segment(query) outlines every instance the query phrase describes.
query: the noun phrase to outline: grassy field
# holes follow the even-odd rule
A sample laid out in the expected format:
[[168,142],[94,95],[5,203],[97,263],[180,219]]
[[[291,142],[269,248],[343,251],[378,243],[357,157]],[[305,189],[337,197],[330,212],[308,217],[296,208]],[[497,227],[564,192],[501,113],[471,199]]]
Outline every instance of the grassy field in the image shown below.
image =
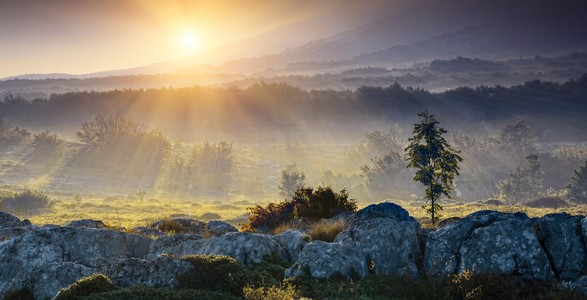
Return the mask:
[[[430,221],[421,207],[424,203],[421,196],[411,195],[409,199],[392,195],[387,197],[371,195],[366,191],[357,167],[367,162],[358,160],[349,161],[348,150],[353,144],[322,144],[300,145],[295,143],[285,144],[233,144],[234,168],[224,190],[205,189],[194,191],[171,192],[158,187],[158,183],[165,180],[167,175],[164,167],[152,185],[138,177],[130,184],[122,184],[117,181],[119,174],[114,174],[110,177],[87,170],[79,172],[65,161],[77,144],[71,140],[66,143],[64,157],[50,161],[36,160],[30,146],[4,148],[0,157],[0,193],[18,192],[28,189],[42,191],[50,197],[50,204],[41,214],[15,213],[21,218],[27,218],[35,224],[53,224],[64,225],[74,220],[86,218],[100,220],[110,225],[131,228],[146,225],[165,218],[192,218],[207,221],[206,214],[215,213],[222,219],[236,226],[247,221],[246,212],[248,207],[283,201],[284,197],[279,194],[278,183],[281,170],[287,165],[295,162],[306,175],[306,186],[330,185],[336,190],[347,188],[351,197],[356,199],[359,209],[371,204],[389,201],[401,205],[426,227]],[[485,204],[481,199],[466,199],[465,195],[455,200],[440,201],[444,207],[443,218],[462,217],[479,210],[488,209],[506,212],[523,212],[532,217],[539,217],[549,213],[564,212],[586,215],[587,205],[578,205],[555,208],[533,208],[521,205],[510,205],[494,206]],[[173,156],[187,155],[193,145],[177,143],[171,148]],[[338,180],[325,182],[325,173],[330,172],[338,175]]]

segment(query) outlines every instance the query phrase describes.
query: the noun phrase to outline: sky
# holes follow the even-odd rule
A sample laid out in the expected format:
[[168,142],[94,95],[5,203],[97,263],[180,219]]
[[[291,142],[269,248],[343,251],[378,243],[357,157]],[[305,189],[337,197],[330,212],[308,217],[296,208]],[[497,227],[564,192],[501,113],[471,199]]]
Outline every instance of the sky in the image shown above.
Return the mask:
[[[310,0],[220,0],[208,1],[166,0],[0,0],[0,78],[25,74],[48,73],[61,73],[80,74],[134,67],[173,59],[282,28],[305,23],[312,28],[297,35],[287,36],[276,42],[281,47],[294,47],[314,39],[330,35],[357,25],[364,21],[365,16],[377,10],[377,4],[385,3],[385,0],[375,0],[366,5],[364,1],[324,0],[320,1]],[[325,15],[331,16],[318,23]]]

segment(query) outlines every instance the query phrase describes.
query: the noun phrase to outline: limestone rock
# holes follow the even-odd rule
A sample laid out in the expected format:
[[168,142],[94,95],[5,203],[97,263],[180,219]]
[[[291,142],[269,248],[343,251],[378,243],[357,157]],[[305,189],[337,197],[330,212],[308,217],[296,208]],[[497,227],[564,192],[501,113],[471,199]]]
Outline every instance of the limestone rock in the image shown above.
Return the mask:
[[17,289],[28,288],[32,291],[36,299],[53,298],[61,289],[65,288],[83,278],[96,273],[97,269],[92,268],[71,262],[55,262],[43,265],[38,265],[29,269],[24,269],[15,276],[9,280],[0,282],[0,295],[12,289]]
[[347,277],[363,277],[369,275],[369,267],[368,262],[363,254],[351,245],[336,243],[329,243],[322,241],[315,241],[306,245],[296,261],[285,273],[286,279],[293,276],[306,275],[321,278],[327,278],[337,274]]
[[309,242],[311,238],[307,235],[299,231],[294,229],[290,229],[278,235],[273,236],[272,238],[279,243],[279,244],[286,252],[288,256],[288,261],[292,262],[296,261],[300,253],[303,249]]
[[523,213],[508,214],[494,211],[485,210],[474,213],[445,227],[430,233],[427,240],[424,261],[424,270],[426,274],[433,275],[445,273],[451,274],[460,273],[468,270],[478,273],[496,273],[517,275],[546,280],[554,280],[554,275],[547,257],[539,242],[530,219]]
[[102,269],[100,272],[110,278],[115,285],[122,288],[126,288],[131,286],[144,284],[150,286],[174,288],[178,285],[177,277],[189,271],[193,267],[191,263],[173,257],[162,255],[153,260],[148,260],[137,258],[130,258],[116,261]]
[[208,237],[215,236],[219,236],[229,232],[238,232],[238,229],[231,225],[225,222],[216,220],[217,221],[209,221],[205,226],[206,236]]
[[205,235],[205,227],[206,223],[197,220],[184,218],[178,218],[170,220],[160,220],[152,224],[150,227],[154,229],[159,229],[159,226],[167,222],[172,222],[180,226],[182,231],[186,233],[195,234]]
[[572,216],[566,213],[560,213],[558,214],[550,214],[538,219],[536,223],[539,234],[539,239],[543,242],[547,254],[551,259],[553,269],[560,279],[565,281],[578,279],[582,274],[587,274],[587,252],[581,236],[582,235],[581,220],[585,217],[581,216]]
[[267,235],[241,232],[231,232],[221,236],[198,240],[187,240],[180,244],[164,249],[160,250],[156,253],[151,253],[150,258],[161,253],[165,253],[181,257],[187,255],[195,255],[200,254],[213,255],[226,255],[234,258],[245,264],[258,263],[262,261],[264,256],[269,255],[278,255],[287,261],[288,257],[287,253],[276,240]]
[[21,235],[29,231],[34,230],[40,229],[42,227],[35,225],[28,225],[30,226],[10,227],[0,227],[0,243],[4,242]]
[[582,232],[584,244],[587,249],[587,217],[585,217],[581,222]]
[[30,221],[26,219],[22,221],[17,217],[10,213],[6,212],[0,212],[0,228],[7,227],[18,227],[27,226],[31,225]]
[[113,230],[65,227],[29,231],[15,238],[0,244],[0,282],[11,279],[20,272],[52,263],[81,261],[95,258],[116,259],[135,257],[142,257],[147,256],[152,239]]
[[105,225],[102,221],[98,220],[84,219],[80,219],[82,220],[77,220],[73,221],[66,225],[66,227],[89,228],[100,228],[105,227]]
[[150,228],[142,226],[143,227],[136,227],[132,229],[132,231],[141,235],[154,237],[158,237],[166,235],[166,233],[154,228]]
[[400,274],[417,275],[418,271],[416,263],[421,251],[418,238],[421,228],[418,222],[413,218],[401,207],[392,203],[383,203],[376,205],[371,205],[358,212],[350,228],[337,235],[333,244],[316,241],[309,244],[302,250],[295,265],[287,271],[288,276],[303,274],[303,270],[309,270],[310,275],[318,277],[327,277],[337,273],[347,277],[357,276],[362,277],[370,273],[377,274]]
[[187,241],[193,241],[203,239],[204,237],[200,235],[188,234],[176,234],[174,235],[166,235],[158,237],[150,246],[149,257],[153,259],[161,254],[167,253],[165,250],[172,247],[175,247]]
[[414,218],[410,217],[407,211],[395,204],[386,202],[376,205],[371,205],[359,211],[352,226],[337,236],[334,242],[352,245],[356,249],[362,251],[366,261],[369,261],[375,274],[391,274],[395,273],[413,275],[417,275],[418,271],[416,262],[421,252],[418,237],[422,227]]

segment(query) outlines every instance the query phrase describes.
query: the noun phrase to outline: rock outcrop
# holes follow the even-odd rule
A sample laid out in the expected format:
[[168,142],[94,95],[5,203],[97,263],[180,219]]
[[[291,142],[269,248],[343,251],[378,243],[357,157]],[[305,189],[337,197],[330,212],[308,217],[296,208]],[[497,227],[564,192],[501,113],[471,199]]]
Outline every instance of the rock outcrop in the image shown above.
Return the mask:
[[479,211],[464,218],[451,220],[439,229],[423,228],[401,207],[392,203],[382,203],[364,208],[354,215],[347,214],[341,217],[349,224],[349,228],[337,235],[333,243],[318,241],[310,242],[310,237],[298,230],[289,230],[278,235],[237,232],[235,228],[221,221],[212,221],[207,224],[192,219],[175,219],[189,233],[170,235],[166,234],[155,239],[122,231],[103,229],[101,221],[87,220],[76,220],[64,227],[54,225],[38,226],[7,213],[0,213],[0,297],[10,289],[31,288],[37,298],[51,298],[60,290],[82,278],[95,274],[105,274],[116,285],[123,288],[141,284],[165,287],[177,287],[177,277],[191,270],[194,265],[178,258],[186,255],[199,254],[230,256],[245,264],[260,263],[266,255],[277,255],[294,264],[286,272],[286,277],[305,275],[317,277],[345,276],[349,278],[359,278],[374,274],[405,274],[409,276],[455,274],[471,271],[477,273],[496,273],[548,280],[560,280],[564,286],[587,292],[587,218],[560,213],[532,219],[521,213],[510,214],[493,211]]
[[26,219],[22,221],[17,217],[10,213],[6,212],[0,212],[0,228],[16,227],[20,227],[27,226],[31,225],[30,221]]
[[391,203],[382,203],[377,205],[371,205],[361,210],[357,213],[351,226],[337,236],[332,244],[317,241],[309,244],[302,250],[296,263],[286,271],[286,277],[304,274],[309,271],[312,276],[321,277],[328,277],[338,273],[347,277],[363,277],[369,274],[398,274],[418,275],[416,261],[420,255],[418,236],[421,229],[420,224],[398,205]]
[[102,221],[98,220],[84,219],[80,219],[82,220],[77,220],[73,221],[66,225],[66,227],[89,228],[100,228],[105,227],[105,225]]
[[424,258],[424,272],[429,275],[462,273],[468,271],[479,273],[495,273],[516,275],[547,280],[554,280],[554,274],[547,256],[540,244],[531,221],[525,214],[521,213],[510,214],[487,210],[477,212],[430,233],[427,240]]
[[272,236],[273,239],[278,242],[280,246],[284,249],[288,257],[287,261],[293,262],[297,260],[300,253],[309,242],[311,238],[307,235],[299,231],[294,229],[290,229],[278,235]]
[[152,260],[148,260],[137,258],[129,258],[116,261],[101,268],[100,273],[106,275],[117,286],[123,288],[142,284],[151,286],[168,287],[173,288],[178,285],[177,277],[191,270],[192,264],[186,261],[171,257],[171,256],[162,255]]
[[587,250],[583,241],[581,224],[582,216],[571,216],[565,212],[558,214],[550,214],[536,220],[536,224],[535,228],[538,234],[539,239],[543,245],[547,255],[550,260],[553,270],[558,278],[564,281],[575,280],[579,279],[583,274],[587,274]]
[[232,232],[219,236],[206,239],[192,240],[186,240],[179,244],[166,248],[160,249],[156,252],[150,254],[149,258],[153,258],[161,254],[168,254],[180,257],[187,255],[196,255],[200,254],[211,255],[225,255],[230,256],[238,260],[243,264],[260,263],[265,255],[277,255],[287,260],[289,259],[288,254],[279,242],[278,242],[269,235],[239,232]]
[[238,232],[238,229],[231,225],[225,222],[216,220],[214,221],[209,221],[205,226],[206,236],[208,237],[219,236],[229,232]]

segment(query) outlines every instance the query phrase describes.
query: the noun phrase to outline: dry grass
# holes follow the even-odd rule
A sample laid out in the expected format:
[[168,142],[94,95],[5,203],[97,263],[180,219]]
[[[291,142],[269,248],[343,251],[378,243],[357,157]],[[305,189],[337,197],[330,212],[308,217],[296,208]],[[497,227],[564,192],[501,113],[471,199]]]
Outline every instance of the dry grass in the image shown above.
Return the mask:
[[327,242],[333,242],[336,236],[347,228],[347,226],[343,220],[337,220],[333,222],[318,222],[312,225],[307,233],[311,238],[313,240],[319,240]]

